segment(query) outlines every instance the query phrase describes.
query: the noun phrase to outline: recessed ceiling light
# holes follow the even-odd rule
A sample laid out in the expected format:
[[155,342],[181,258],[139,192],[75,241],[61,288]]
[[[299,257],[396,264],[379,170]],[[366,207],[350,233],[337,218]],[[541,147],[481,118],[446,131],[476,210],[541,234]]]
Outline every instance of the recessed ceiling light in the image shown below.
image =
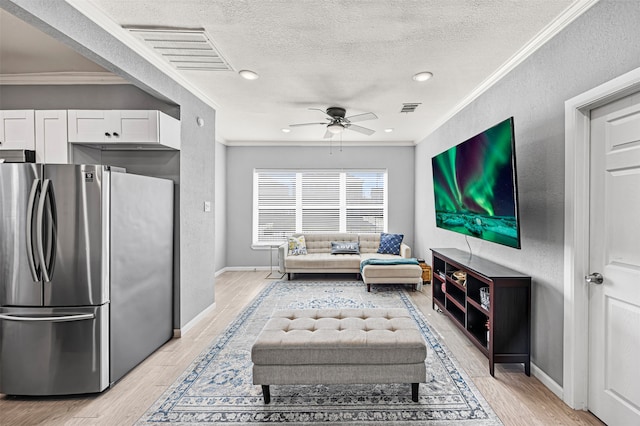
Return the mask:
[[394,129],[392,128],[387,128],[383,130],[385,131],[383,132],[389,133],[394,131]]
[[282,128],[281,130],[283,133],[287,133],[291,132],[291,129],[286,128]]
[[249,70],[240,70],[239,73],[240,76],[248,80],[255,80],[259,78],[258,74],[253,71]]
[[412,77],[414,81],[421,82],[423,82],[431,78],[434,75],[430,72],[425,72],[427,71],[423,72],[420,72],[416,74]]

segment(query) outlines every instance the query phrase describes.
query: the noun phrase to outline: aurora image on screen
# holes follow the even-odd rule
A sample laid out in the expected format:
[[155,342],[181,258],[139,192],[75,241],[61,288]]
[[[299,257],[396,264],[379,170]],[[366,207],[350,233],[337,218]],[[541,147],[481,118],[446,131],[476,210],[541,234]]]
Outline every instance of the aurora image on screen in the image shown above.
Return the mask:
[[516,248],[520,248],[514,145],[513,119],[512,117],[432,158],[433,178],[436,218],[436,225],[441,228]]

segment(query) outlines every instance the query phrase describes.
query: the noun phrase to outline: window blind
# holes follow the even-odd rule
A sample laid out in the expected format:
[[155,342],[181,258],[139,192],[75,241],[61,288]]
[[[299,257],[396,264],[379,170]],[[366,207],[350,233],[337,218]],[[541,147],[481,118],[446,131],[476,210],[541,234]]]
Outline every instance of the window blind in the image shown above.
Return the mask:
[[255,169],[254,174],[254,200],[253,245],[273,245],[283,243],[292,233],[369,232],[387,232],[387,170],[289,170]]

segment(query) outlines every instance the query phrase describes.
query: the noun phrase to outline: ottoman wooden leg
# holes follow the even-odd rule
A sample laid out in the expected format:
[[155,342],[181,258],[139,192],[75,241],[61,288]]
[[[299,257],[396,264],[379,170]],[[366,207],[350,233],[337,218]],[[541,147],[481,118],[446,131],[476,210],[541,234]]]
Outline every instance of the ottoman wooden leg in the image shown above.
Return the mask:
[[263,394],[264,402],[265,404],[269,404],[270,402],[270,392],[269,385],[261,385]]
[[414,402],[418,402],[419,387],[419,383],[412,383],[412,399]]
[[370,292],[371,285],[369,282],[367,285],[367,292]]

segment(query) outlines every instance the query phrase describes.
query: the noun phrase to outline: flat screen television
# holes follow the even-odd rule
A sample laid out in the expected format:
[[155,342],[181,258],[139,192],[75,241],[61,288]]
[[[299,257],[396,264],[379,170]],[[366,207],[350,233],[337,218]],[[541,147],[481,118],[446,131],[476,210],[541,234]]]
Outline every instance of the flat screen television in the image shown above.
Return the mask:
[[432,158],[433,180],[436,220],[437,227],[515,248],[520,248],[520,228],[519,223],[514,128],[514,121],[511,117],[469,139],[437,155]]

